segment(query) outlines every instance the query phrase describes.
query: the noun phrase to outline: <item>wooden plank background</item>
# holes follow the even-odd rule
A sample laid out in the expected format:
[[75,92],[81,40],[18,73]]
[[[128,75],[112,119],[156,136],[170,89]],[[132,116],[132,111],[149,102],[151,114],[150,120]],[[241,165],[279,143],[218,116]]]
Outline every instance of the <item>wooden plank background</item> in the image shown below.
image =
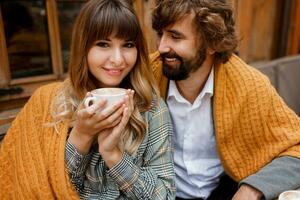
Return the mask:
[[[4,28],[4,24],[1,17],[0,18],[0,62],[1,60],[0,69],[0,87],[7,87],[11,79],[9,65],[9,61],[7,55],[7,51],[5,37]],[[0,10],[0,17],[1,15],[1,8]]]
[[287,52],[285,52],[289,55],[293,55],[298,54],[300,53],[300,1],[298,0],[294,0],[292,5],[293,9],[291,15],[290,22],[291,20],[291,25],[289,29],[289,34]]

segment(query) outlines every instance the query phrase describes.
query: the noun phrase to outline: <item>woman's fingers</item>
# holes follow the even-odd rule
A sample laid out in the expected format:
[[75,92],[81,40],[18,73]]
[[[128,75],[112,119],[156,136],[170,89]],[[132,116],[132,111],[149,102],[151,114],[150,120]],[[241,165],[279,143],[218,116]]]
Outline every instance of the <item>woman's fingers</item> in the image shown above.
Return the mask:
[[116,119],[112,122],[112,123],[107,125],[107,128],[111,128],[117,126],[120,122],[122,120],[122,116],[121,115]]
[[89,118],[91,117],[100,110],[102,110],[104,107],[106,103],[106,100],[103,99],[104,100],[100,99],[102,100],[99,100],[99,102],[87,107],[84,107],[83,103],[81,103],[79,107],[78,116],[82,118]]
[[123,115],[121,120],[119,124],[114,128],[112,134],[111,132],[110,139],[113,140],[119,140],[121,135],[127,124],[130,116],[128,108],[124,108]]
[[127,89],[127,94],[124,99],[123,109],[118,111],[122,112],[117,114],[120,114],[117,116],[122,116],[121,119],[120,124],[119,122],[116,128],[117,129],[116,132],[122,132],[129,120],[133,110],[133,99],[134,91],[130,89],[128,91]]
[[115,126],[120,122],[119,118],[121,119],[124,107],[124,101],[122,100],[115,105],[110,108],[105,109],[104,111],[96,114],[95,117],[94,117],[97,124],[95,127],[101,130],[103,130],[103,129]]
[[107,109],[104,110],[96,113],[95,118],[96,121],[98,122],[107,118],[113,115],[115,115],[121,112],[118,112],[121,107],[122,109],[123,101],[124,100],[120,100],[119,102],[112,106],[107,108]]
[[104,119],[101,119],[101,114],[100,114],[97,125],[96,124],[96,128],[98,128],[102,130],[106,128],[114,127],[115,126],[120,122],[122,118],[122,114],[123,112],[124,106],[123,106],[118,109],[118,110],[108,117]]
[[[77,116],[82,119],[87,119],[89,120],[88,124],[93,124],[93,128],[100,131],[105,129],[107,128],[111,128],[117,126],[123,121],[125,123],[123,127],[125,127],[129,119],[134,107],[133,102],[134,91],[130,89],[126,91],[126,94],[124,98],[114,105],[105,109],[106,100],[100,100],[99,102],[85,108],[83,103],[80,104],[78,108]],[[91,96],[91,94],[87,93],[86,97]],[[126,107],[126,113],[124,110]]]
[[109,131],[104,131],[98,135],[98,142],[103,141],[101,142],[105,142],[102,144],[106,144],[107,148],[113,148],[119,143],[121,136],[124,132],[124,130],[130,118],[131,114],[128,107],[126,107],[125,102],[122,107],[122,110],[119,109],[118,111],[122,111],[119,115],[117,119],[115,119],[113,123],[109,124],[112,125],[106,128],[108,129],[105,129]]
[[102,110],[103,109],[104,109],[106,102],[106,100],[104,99],[100,99],[99,102],[87,107],[86,108],[86,112],[92,116],[94,114]]

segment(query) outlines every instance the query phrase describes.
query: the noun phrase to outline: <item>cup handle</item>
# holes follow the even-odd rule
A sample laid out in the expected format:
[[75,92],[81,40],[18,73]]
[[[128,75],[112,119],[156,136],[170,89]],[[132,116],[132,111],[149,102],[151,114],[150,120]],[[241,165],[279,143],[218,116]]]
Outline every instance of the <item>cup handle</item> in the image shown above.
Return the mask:
[[90,106],[90,102],[95,103],[93,102],[97,99],[96,98],[92,96],[93,97],[88,97],[84,100],[84,104],[85,108],[89,107]]

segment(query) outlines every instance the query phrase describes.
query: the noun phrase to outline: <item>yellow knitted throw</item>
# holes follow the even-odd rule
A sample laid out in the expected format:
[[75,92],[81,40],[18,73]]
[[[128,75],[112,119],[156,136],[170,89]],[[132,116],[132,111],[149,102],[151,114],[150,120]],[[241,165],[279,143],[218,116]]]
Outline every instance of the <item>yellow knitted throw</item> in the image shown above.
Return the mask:
[[38,89],[16,118],[3,141],[0,151],[0,199],[43,199],[47,200],[54,199],[79,199],[79,198],[69,179],[64,160],[65,145],[68,127],[68,123],[61,123],[58,127],[59,134],[51,127],[42,126],[47,122],[51,122],[50,110],[50,103],[60,84],[51,84]]
[[[237,181],[238,181],[256,172],[275,158],[280,156],[287,155],[300,158],[300,119],[282,100],[271,85],[267,77],[263,75],[255,69],[247,65],[234,54],[226,64],[215,64],[215,71],[213,107],[214,113],[214,123],[217,146],[222,164],[227,174]],[[156,78],[159,84],[162,97],[166,97],[166,93],[168,81],[162,74],[162,65],[158,51],[150,56],[151,64]]]

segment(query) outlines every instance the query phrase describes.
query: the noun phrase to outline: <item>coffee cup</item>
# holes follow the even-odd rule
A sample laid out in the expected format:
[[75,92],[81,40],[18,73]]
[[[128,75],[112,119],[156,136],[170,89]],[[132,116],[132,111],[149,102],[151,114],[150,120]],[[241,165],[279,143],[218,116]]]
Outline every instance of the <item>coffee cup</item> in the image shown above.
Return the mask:
[[106,100],[105,108],[104,110],[114,105],[122,99],[123,99],[126,94],[126,89],[120,88],[100,88],[98,89],[92,90],[91,93],[92,96],[88,97],[84,100],[84,105],[86,108],[94,104],[99,102],[99,100],[104,99]]
[[300,191],[296,190],[289,190],[287,191],[286,191],[280,194],[278,200],[300,200]]

